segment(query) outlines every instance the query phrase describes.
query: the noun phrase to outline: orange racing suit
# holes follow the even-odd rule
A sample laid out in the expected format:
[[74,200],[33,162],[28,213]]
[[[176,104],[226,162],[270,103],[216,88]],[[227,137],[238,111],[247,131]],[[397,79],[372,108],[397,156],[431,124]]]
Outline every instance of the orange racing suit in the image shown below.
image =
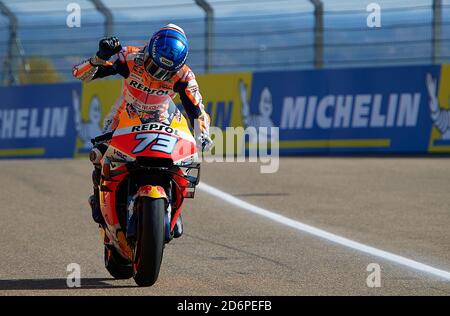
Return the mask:
[[121,75],[124,79],[123,83],[122,94],[104,121],[104,133],[110,132],[118,126],[120,114],[125,110],[131,115],[148,116],[157,115],[163,121],[167,113],[167,98],[172,98],[178,93],[184,108],[188,116],[192,126],[194,126],[194,120],[198,120],[200,131],[209,134],[209,116],[204,109],[202,102],[202,97],[194,74],[188,66],[184,65],[172,78],[167,81],[160,81],[153,78],[145,71],[144,64],[144,54],[146,47],[127,46],[122,48],[120,52],[111,57],[108,61],[104,61],[100,60],[101,66],[93,65],[90,58],[73,67],[73,76],[85,82],[117,74]]

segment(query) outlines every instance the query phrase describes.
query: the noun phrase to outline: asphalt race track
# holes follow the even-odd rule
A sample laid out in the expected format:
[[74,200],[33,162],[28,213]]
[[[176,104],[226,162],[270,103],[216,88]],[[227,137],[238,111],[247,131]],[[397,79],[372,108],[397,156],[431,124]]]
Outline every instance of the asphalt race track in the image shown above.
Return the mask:
[[[279,172],[272,174],[261,174],[257,163],[226,163],[202,164],[202,182],[258,207],[321,230],[414,261],[412,266],[390,261],[385,255],[378,256],[338,243],[275,221],[228,202],[204,190],[198,190],[195,199],[186,201],[184,212],[185,235],[166,246],[159,281],[152,288],[138,288],[132,280],[113,280],[103,266],[103,250],[97,226],[91,219],[87,198],[91,191],[89,160],[29,160],[1,161],[0,192],[1,221],[0,240],[0,295],[382,295],[450,295],[450,278],[444,277],[450,270],[450,160],[441,158],[282,158]],[[81,266],[81,288],[68,288],[66,284],[67,267],[72,262]],[[371,262],[381,266],[381,287],[367,287],[366,280],[371,272],[365,270]],[[421,263],[441,270],[444,276],[418,270]]]

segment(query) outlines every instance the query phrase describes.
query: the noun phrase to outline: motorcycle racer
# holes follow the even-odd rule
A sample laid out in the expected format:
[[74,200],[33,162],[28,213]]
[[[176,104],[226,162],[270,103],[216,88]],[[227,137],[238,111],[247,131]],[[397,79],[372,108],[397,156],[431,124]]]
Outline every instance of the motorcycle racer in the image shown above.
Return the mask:
[[[198,146],[207,151],[212,147],[213,143],[209,135],[209,116],[204,109],[200,92],[194,73],[185,63],[188,55],[188,42],[184,30],[179,26],[172,24],[168,24],[155,33],[152,37],[148,45],[142,47],[130,46],[122,46],[116,37],[103,38],[99,43],[99,49],[95,55],[74,66],[73,71],[73,76],[85,82],[118,74],[124,78],[123,83],[122,94],[105,119],[103,133],[107,133],[116,129],[122,112],[127,111],[128,115],[139,117],[143,123],[153,120],[164,121],[167,117],[167,98],[173,98],[178,92],[184,109],[193,127],[194,121],[198,122],[198,133],[194,135]],[[104,224],[104,220],[100,210],[99,195],[100,170],[98,164],[93,171],[94,194],[89,200],[92,210],[93,220],[100,224]],[[182,233],[181,215],[175,227],[174,237],[180,237]],[[105,153],[107,146],[92,149]]]

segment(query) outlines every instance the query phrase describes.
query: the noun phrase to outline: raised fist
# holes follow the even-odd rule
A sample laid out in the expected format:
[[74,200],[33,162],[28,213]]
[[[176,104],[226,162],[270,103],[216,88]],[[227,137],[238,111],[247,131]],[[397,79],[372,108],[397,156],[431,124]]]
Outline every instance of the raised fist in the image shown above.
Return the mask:
[[101,59],[106,61],[110,59],[113,55],[117,54],[122,48],[122,47],[117,37],[107,37],[109,38],[104,38],[100,40],[99,45],[99,49],[96,55]]

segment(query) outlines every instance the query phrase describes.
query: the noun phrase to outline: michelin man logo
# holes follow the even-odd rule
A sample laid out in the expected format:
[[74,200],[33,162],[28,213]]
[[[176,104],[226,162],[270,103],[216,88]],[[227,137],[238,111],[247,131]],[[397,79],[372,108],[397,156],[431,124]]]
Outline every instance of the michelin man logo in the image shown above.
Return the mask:
[[[439,107],[439,103],[437,93],[437,79],[434,79],[429,72],[426,77],[426,83],[429,96],[429,104],[431,116],[434,126],[438,129],[441,134],[442,140],[450,140],[450,109],[446,109]],[[450,105],[450,99],[449,101],[449,107]]]
[[80,106],[80,102],[78,94],[73,90],[73,104],[75,116],[75,127],[79,137],[83,142],[83,146],[79,150],[83,152],[89,151],[92,147],[90,140],[95,137],[102,134],[101,125],[101,107],[99,99],[95,95],[91,100],[89,106],[89,121],[82,121],[81,116]]
[[[271,136],[269,134],[270,128],[275,126],[271,118],[272,113],[273,109],[272,96],[270,91],[268,87],[264,87],[260,95],[259,108],[259,114],[252,114],[250,111],[250,107],[248,98],[247,93],[247,87],[242,80],[239,83],[240,96],[242,104],[242,114],[243,120],[245,127],[253,127],[259,129],[260,138],[267,139]],[[254,142],[255,140],[250,139],[250,142]]]

